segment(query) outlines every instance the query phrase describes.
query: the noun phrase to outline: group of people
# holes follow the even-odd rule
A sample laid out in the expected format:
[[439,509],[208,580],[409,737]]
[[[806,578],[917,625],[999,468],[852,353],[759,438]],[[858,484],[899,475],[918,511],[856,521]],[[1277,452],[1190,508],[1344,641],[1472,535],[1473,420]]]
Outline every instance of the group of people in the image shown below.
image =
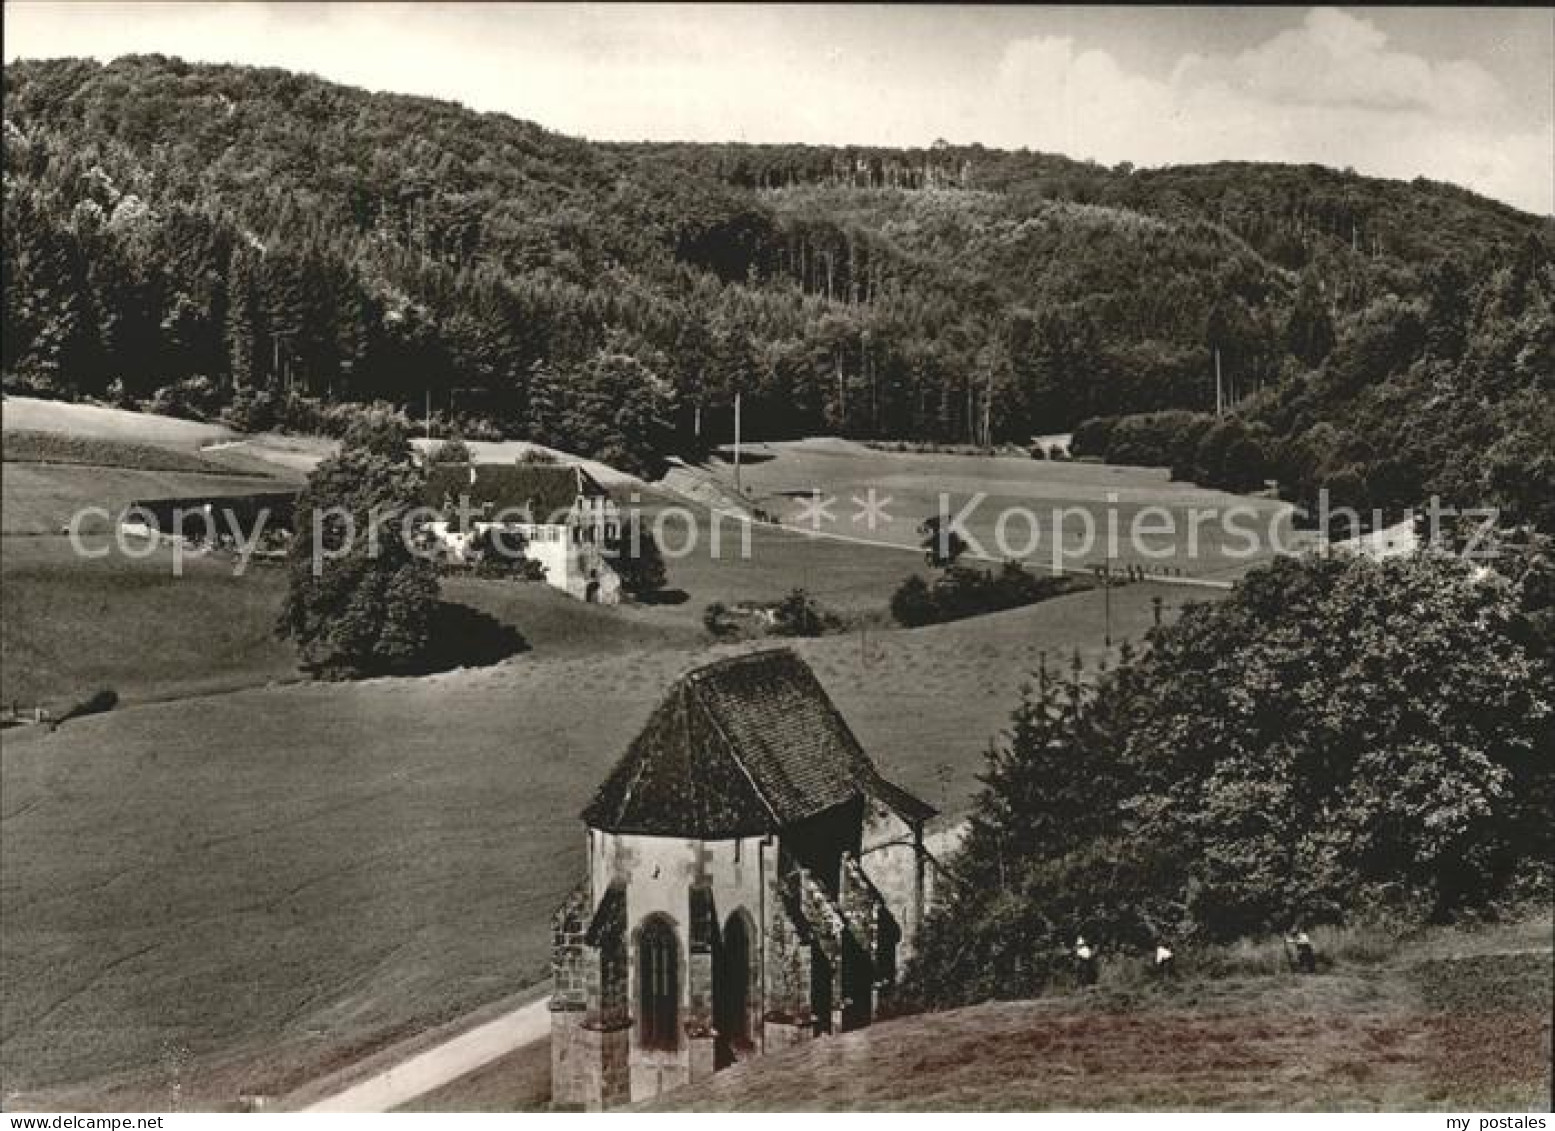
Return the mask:
[[[1099,973],[1098,959],[1094,948],[1082,937],[1077,937],[1074,951],[1076,974],[1079,985],[1090,986],[1096,984]],[[1175,971],[1175,957],[1169,946],[1163,941],[1158,941],[1153,956],[1153,969],[1158,977],[1170,977]]]
[[[1298,927],[1284,939],[1290,949],[1292,970],[1304,974],[1311,974],[1316,972],[1316,952],[1309,935],[1304,929]],[[1076,938],[1074,953],[1076,977],[1081,986],[1095,986],[1099,973],[1098,958],[1095,949],[1081,936]],[[1161,939],[1156,943],[1152,960],[1152,969],[1158,978],[1169,978],[1175,975],[1175,954],[1165,940]]]

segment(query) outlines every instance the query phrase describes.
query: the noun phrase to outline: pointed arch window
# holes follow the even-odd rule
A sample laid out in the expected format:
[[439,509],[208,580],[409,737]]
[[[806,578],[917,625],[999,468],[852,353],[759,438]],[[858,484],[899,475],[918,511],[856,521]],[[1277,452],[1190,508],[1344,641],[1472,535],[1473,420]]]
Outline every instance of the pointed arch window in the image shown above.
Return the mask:
[[678,945],[673,926],[662,917],[654,916],[645,922],[638,935],[639,1039],[644,1048],[672,1050],[678,1048],[679,1026],[679,960]]

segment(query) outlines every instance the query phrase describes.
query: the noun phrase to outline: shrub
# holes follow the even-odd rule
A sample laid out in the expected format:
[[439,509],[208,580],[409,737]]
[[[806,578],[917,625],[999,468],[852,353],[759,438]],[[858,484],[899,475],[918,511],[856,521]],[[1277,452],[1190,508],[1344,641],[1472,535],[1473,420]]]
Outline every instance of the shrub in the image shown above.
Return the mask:
[[968,548],[967,543],[954,528],[944,529],[945,515],[934,515],[924,520],[918,527],[918,532],[922,537],[921,545],[924,551],[926,564],[942,568],[951,567]]
[[796,588],[773,607],[773,622],[771,631],[774,635],[794,637],[817,637],[841,627],[841,619],[818,603],[803,588]]
[[221,398],[214,384],[205,376],[195,376],[158,388],[153,394],[146,407],[150,413],[194,420],[206,420],[215,416],[221,405]]
[[133,409],[137,406],[135,399],[128,389],[122,378],[115,378],[108,385],[106,391],[106,398],[112,406],[124,409]]
[[399,464],[407,463],[410,458],[410,448],[408,423],[401,413],[374,408],[352,414],[340,440],[344,450],[357,450],[379,456]]
[[234,393],[232,401],[222,413],[222,419],[235,429],[248,433],[262,432],[274,429],[280,425],[282,418],[281,408],[274,394],[268,390],[243,388]]
[[916,574],[907,578],[897,589],[890,600],[890,610],[894,619],[905,627],[916,627],[936,622],[938,608],[928,583]]
[[1029,605],[1072,591],[1083,583],[1068,578],[1033,574],[1017,562],[1008,562],[996,572],[961,566],[950,566],[931,585],[916,575],[907,578],[893,595],[890,606],[893,617],[905,627],[916,627]]
[[432,445],[428,450],[426,459],[429,464],[470,464],[473,458],[468,444],[462,439],[455,437],[441,443]]
[[728,607],[723,603],[715,600],[706,606],[702,615],[702,622],[705,629],[713,636],[720,637],[732,634],[734,627],[728,620]]
[[667,583],[667,573],[662,554],[651,532],[635,513],[623,523],[620,534],[606,548],[606,555],[620,578],[622,589],[629,595],[638,599],[650,598],[664,589]]
[[[547,575],[544,564],[526,557],[527,540],[515,531],[486,526],[477,530],[470,539],[466,549],[467,565],[463,568],[477,576],[505,580],[530,581],[543,581]],[[460,567],[451,566],[444,572],[452,572]]]
[[1086,419],[1076,426],[1072,435],[1070,447],[1071,453],[1077,457],[1104,457],[1110,442],[1111,433],[1117,417],[1098,417]]

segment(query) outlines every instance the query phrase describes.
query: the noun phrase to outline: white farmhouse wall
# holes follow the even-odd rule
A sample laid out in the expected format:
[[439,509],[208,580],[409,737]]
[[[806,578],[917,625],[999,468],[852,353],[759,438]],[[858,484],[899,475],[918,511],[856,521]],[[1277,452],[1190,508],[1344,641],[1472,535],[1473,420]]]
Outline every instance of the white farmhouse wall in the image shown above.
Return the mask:
[[617,604],[621,596],[620,578],[603,551],[606,537],[613,536],[618,518],[612,501],[583,498],[566,523],[474,522],[470,532],[455,531],[446,520],[431,520],[426,526],[441,547],[459,561],[467,560],[470,543],[475,533],[495,529],[519,535],[525,539],[524,557],[544,567],[546,583],[578,598],[605,604]]

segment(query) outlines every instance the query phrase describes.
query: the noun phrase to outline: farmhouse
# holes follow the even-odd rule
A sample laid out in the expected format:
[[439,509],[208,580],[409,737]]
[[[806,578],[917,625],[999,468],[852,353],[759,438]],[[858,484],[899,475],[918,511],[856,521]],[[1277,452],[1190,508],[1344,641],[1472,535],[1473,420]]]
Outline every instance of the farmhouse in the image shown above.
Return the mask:
[[599,1110],[637,1101],[704,1077],[735,1061],[827,1033],[867,1026],[916,939],[933,879],[922,830],[933,809],[879,774],[809,668],[791,651],[783,648],[726,659],[688,673],[672,686],[581,816],[587,827],[587,875],[553,918],[552,1095],[555,1105]]
[[475,534],[490,530],[523,539],[523,556],[543,566],[547,583],[589,602],[616,604],[620,597],[620,580],[604,552],[621,531],[618,508],[603,487],[580,467],[565,465],[522,463],[510,465],[488,464],[442,464],[429,467],[424,501],[441,515],[427,525],[430,533],[454,559],[465,559]]

